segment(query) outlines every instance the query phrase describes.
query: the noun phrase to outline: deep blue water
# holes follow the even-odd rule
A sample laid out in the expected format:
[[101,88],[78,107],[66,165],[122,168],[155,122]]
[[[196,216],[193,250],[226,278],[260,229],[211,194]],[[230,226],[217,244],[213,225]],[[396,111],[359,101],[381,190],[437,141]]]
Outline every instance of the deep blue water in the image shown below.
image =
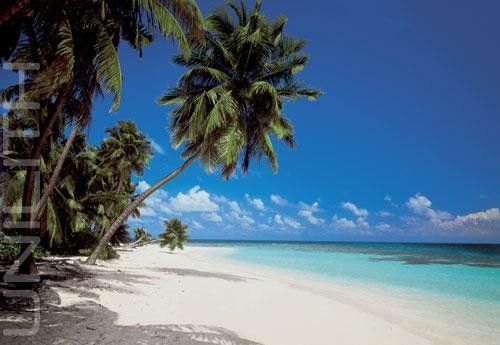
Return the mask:
[[230,256],[230,258],[250,263],[302,271],[327,277],[360,283],[374,283],[381,285],[413,289],[460,298],[470,301],[479,300],[485,302],[500,302],[500,245],[486,244],[435,244],[389,243],[341,242],[306,242],[216,241],[193,241],[190,245],[203,246],[222,246],[236,249]]

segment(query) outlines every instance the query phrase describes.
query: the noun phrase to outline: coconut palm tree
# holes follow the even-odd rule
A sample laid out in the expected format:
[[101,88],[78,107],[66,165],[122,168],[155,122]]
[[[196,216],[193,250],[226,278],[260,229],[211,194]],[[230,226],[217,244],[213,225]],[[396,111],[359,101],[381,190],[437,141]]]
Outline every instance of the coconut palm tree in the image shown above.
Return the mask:
[[185,244],[189,239],[187,234],[188,226],[183,224],[179,219],[175,218],[167,221],[164,221],[165,231],[158,236],[160,241],[160,246],[163,247],[168,246],[171,252],[177,248],[183,249]]
[[313,101],[321,94],[318,90],[302,86],[294,76],[304,68],[309,58],[302,51],[306,41],[293,38],[284,33],[286,18],[282,17],[271,23],[261,12],[261,1],[257,1],[252,11],[248,11],[243,3],[239,6],[229,1],[229,6],[208,16],[206,23],[205,41],[199,44],[194,43],[190,57],[177,56],[174,62],[189,69],[180,79],[179,84],[158,99],[161,105],[176,105],[170,116],[170,125],[174,147],[184,146],[182,157],[186,159],[183,164],[138,196],[114,222],[86,262],[92,264],[118,227],[140,203],[157,190],[177,176],[193,162],[199,158],[203,166],[210,172],[219,168],[223,177],[228,178],[233,174],[239,161],[243,172],[247,172],[252,158],[267,157],[274,171],[278,170],[277,157],[271,137],[282,140],[291,147],[294,147],[293,127],[283,113],[284,101],[305,97]]
[[[159,30],[165,37],[175,37],[186,52],[189,48],[182,27],[187,26],[195,32],[198,27],[199,12],[194,1],[157,0],[99,1],[66,2],[37,0],[23,3],[16,11],[8,9],[9,15],[1,18],[0,31],[4,32],[7,24],[12,37],[17,37],[17,41],[9,39],[1,50],[1,58],[10,57],[14,51],[14,57],[9,61],[18,62],[40,61],[40,71],[28,73],[28,81],[25,94],[22,100],[16,98],[15,87],[9,88],[3,93],[4,99],[11,98],[17,101],[32,101],[49,100],[49,110],[43,125],[39,127],[40,135],[34,143],[30,156],[31,160],[38,160],[46,140],[69,100],[82,98],[90,110],[94,93],[107,91],[115,95],[112,110],[118,107],[122,82],[122,76],[116,48],[122,38],[142,53],[141,46],[150,41],[155,30]],[[35,167],[28,167],[23,192],[23,207],[31,207],[34,185]],[[36,269],[31,255],[20,266],[20,272],[31,273]],[[14,20],[18,13],[30,13],[26,20]],[[29,213],[23,213],[22,221],[29,222],[33,219]],[[82,80],[91,83],[91,88],[83,87],[79,84]],[[47,191],[49,195],[54,187],[52,182]],[[24,233],[30,234],[32,229],[25,229]],[[75,117],[80,118],[84,115],[77,113]],[[43,200],[44,204],[49,196],[45,195]],[[38,216],[43,203],[37,210]],[[61,154],[61,161],[66,157]]]

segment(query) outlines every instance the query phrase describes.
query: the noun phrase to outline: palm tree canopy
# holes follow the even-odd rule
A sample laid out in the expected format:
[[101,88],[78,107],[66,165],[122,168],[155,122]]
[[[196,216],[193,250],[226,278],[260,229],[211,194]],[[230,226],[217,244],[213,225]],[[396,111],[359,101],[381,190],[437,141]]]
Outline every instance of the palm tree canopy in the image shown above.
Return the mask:
[[188,226],[183,224],[179,219],[175,218],[167,221],[164,221],[165,231],[159,235],[160,245],[162,247],[168,246],[171,251],[175,250],[176,248],[183,249],[185,244],[189,239],[187,234]]
[[227,6],[206,17],[205,41],[195,44],[190,57],[178,55],[173,62],[189,69],[180,79],[177,85],[158,99],[159,104],[176,106],[169,117],[174,147],[184,146],[183,157],[199,156],[202,163],[209,172],[219,167],[223,177],[228,178],[233,174],[239,162],[243,172],[247,172],[252,158],[266,157],[276,173],[278,166],[277,158],[272,139],[282,140],[293,149],[295,143],[292,125],[283,112],[284,102],[302,97],[313,100],[322,95],[320,91],[302,85],[296,78],[296,74],[304,68],[309,58],[302,50],[306,41],[287,36],[284,32],[286,17],[279,17],[271,22],[261,12],[261,1],[258,0],[252,10],[248,11],[243,2],[238,5],[230,0]]

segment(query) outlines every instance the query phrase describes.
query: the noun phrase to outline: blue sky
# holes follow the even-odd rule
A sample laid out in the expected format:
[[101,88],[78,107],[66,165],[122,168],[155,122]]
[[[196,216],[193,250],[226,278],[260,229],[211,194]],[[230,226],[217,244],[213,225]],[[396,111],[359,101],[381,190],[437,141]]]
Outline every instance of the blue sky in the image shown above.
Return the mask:
[[[207,173],[197,164],[169,184],[149,201],[141,219],[131,222],[132,226],[143,225],[155,234],[162,230],[161,220],[177,215],[190,225],[193,238],[320,240],[402,240],[407,241],[500,242],[500,135],[500,22],[497,18],[500,4],[495,0],[471,1],[378,1],[358,0],[298,2],[264,0],[264,11],[271,17],[281,14],[288,16],[287,33],[309,40],[306,50],[311,56],[310,65],[298,76],[307,83],[324,91],[325,95],[315,102],[300,101],[286,105],[285,112],[295,124],[298,147],[293,151],[278,145],[280,170],[275,176],[265,161],[254,163],[248,176],[238,175],[229,181]],[[177,46],[171,42],[157,42],[145,49],[143,60],[124,45],[120,50],[124,79],[122,105],[116,113],[108,114],[110,99],[97,100],[89,135],[95,144],[102,139],[105,129],[120,120],[133,119],[155,144],[156,153],[144,175],[136,179],[142,187],[152,184],[180,163],[179,154],[171,148],[167,126],[168,109],[155,104],[155,98],[174,84],[183,71],[170,63]],[[221,1],[201,1],[204,14]],[[12,77],[3,72],[2,82]]]

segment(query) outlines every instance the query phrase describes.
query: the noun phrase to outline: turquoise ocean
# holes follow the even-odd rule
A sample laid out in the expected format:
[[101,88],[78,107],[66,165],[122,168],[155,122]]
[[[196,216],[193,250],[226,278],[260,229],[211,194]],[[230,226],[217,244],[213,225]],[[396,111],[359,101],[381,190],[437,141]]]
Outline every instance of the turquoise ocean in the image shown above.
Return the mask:
[[246,263],[301,272],[320,278],[330,279],[347,284],[377,288],[407,296],[419,296],[422,301],[439,301],[442,313],[451,314],[451,310],[469,323],[486,326],[483,331],[500,332],[500,244],[441,244],[395,243],[339,242],[208,241],[194,241],[190,244],[196,246],[227,247],[233,249],[228,253],[228,258]]

